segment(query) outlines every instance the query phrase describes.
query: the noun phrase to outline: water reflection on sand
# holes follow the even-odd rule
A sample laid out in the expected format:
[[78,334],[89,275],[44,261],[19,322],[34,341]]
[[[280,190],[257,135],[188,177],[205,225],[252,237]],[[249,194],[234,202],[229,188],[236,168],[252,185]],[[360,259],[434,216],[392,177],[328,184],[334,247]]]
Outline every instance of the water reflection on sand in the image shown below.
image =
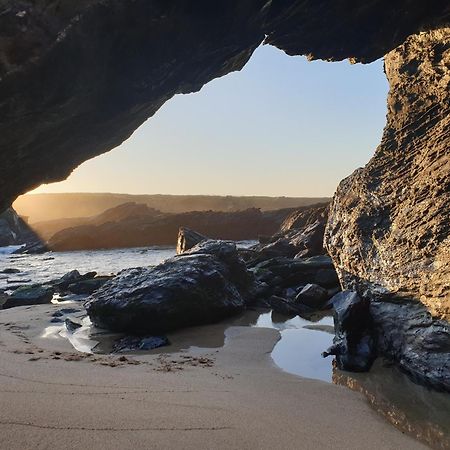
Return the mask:
[[[226,346],[226,336],[231,327],[242,326],[262,327],[277,329],[280,333],[280,339],[274,347],[271,355],[276,365],[285,371],[297,375],[345,386],[363,395],[375,411],[403,432],[436,449],[450,449],[450,395],[434,392],[415,384],[395,368],[386,366],[381,359],[377,360],[369,373],[353,373],[338,371],[331,358],[323,359],[320,353],[329,346],[333,339],[333,321],[331,316],[322,314],[304,318],[298,316],[288,317],[277,314],[270,311],[250,310],[241,315],[216,324],[184,329],[167,335],[172,345],[150,351],[145,353],[169,353],[187,350],[194,353]],[[83,318],[81,327],[71,333],[66,330],[64,324],[48,327],[45,332],[49,337],[58,335],[67,338],[79,352],[109,353],[112,348],[112,343],[121,336],[96,329],[90,325],[89,318]]]

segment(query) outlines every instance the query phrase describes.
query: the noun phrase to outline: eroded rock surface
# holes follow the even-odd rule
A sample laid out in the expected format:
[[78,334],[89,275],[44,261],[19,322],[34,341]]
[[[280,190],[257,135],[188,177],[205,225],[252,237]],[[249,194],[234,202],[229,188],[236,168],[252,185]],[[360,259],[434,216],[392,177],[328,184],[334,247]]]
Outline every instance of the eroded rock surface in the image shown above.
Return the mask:
[[388,118],[382,141],[374,156],[366,166],[341,182],[332,202],[325,237],[326,246],[334,262],[344,288],[355,290],[371,301],[371,308],[380,352],[390,357],[416,380],[441,389],[450,390],[450,330],[448,321],[450,314],[450,28],[445,28],[410,37],[404,44],[388,54],[385,60],[385,68],[391,87],[388,100]]
[[312,58],[335,60],[350,58],[366,62],[379,58],[399,44],[409,35],[424,29],[434,28],[449,21],[450,7],[447,0],[434,0],[432,4],[408,0],[397,1],[375,0],[368,4],[349,0],[215,0],[177,0],[168,2],[159,0],[87,0],[72,2],[59,0],[48,2],[1,0],[0,5],[0,152],[2,159],[0,170],[0,211],[9,205],[16,196],[43,183],[62,180],[83,161],[110,150],[124,141],[168,100],[176,94],[194,92],[211,80],[243,67],[253,52],[265,40],[290,54],[305,54]]
[[388,120],[381,144],[368,164],[340,183],[332,203],[325,238],[326,246],[334,261],[344,287],[374,296],[396,295],[421,301],[437,316],[450,318],[450,48],[450,27],[410,37],[406,43],[389,54],[385,60],[385,68],[391,87],[388,100]]

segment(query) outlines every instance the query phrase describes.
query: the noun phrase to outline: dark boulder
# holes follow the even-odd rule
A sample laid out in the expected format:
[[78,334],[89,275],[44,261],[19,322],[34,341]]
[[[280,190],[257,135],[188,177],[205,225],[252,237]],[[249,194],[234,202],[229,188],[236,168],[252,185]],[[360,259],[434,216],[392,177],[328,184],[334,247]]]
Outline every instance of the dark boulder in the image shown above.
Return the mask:
[[81,279],[75,282],[68,285],[67,290],[72,293],[78,295],[89,295],[91,294],[101,287],[108,281],[113,278],[109,276],[101,276],[97,277],[84,279]]
[[3,309],[21,306],[42,304],[51,303],[53,296],[54,291],[52,287],[36,284],[34,285],[26,286],[22,286],[18,288],[8,297],[3,305]]
[[157,334],[183,327],[212,323],[244,310],[246,298],[253,284],[253,279],[247,270],[243,261],[239,258],[235,244],[223,241],[204,241],[187,252],[165,261],[156,267],[128,269],[121,272],[92,295],[85,305],[92,322],[98,327],[138,334]]
[[274,295],[268,299],[268,304],[272,311],[276,313],[281,314],[285,316],[294,316],[298,315],[303,316],[308,316],[314,312],[314,309],[302,304],[295,302],[296,300]]
[[255,247],[259,252],[269,257],[284,256],[290,258],[303,258],[311,256],[320,255],[326,253],[323,246],[323,240],[328,214],[328,205],[320,205],[299,209],[288,216],[281,226],[279,232],[273,235],[268,242],[262,243]]
[[327,290],[315,284],[307,284],[298,294],[295,298],[295,302],[313,309],[318,310],[323,308],[329,298]]
[[448,321],[433,318],[429,311],[422,305],[407,299],[394,298],[390,301],[371,301],[370,310],[374,325],[379,350],[385,357],[397,363],[400,369],[407,374],[414,382],[427,385],[441,391],[450,392],[450,325]]
[[369,370],[376,356],[376,350],[374,334],[373,320],[370,311],[370,302],[366,299],[361,298],[356,292],[344,291],[337,294],[333,297],[335,334],[333,346],[323,353],[324,357],[331,355],[335,355],[338,369],[359,372],[363,372]]
[[84,280],[89,280],[95,277],[97,273],[95,272],[89,272],[83,275],[82,276],[78,270],[72,270],[64,275],[58,280],[52,283],[56,288],[63,291],[68,289],[69,286]]

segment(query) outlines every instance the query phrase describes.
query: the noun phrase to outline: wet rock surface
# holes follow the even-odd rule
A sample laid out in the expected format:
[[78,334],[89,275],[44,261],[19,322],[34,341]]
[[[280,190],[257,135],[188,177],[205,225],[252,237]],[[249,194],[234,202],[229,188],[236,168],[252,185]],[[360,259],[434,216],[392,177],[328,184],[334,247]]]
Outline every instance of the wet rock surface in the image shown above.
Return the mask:
[[361,298],[356,292],[344,291],[335,295],[332,300],[334,311],[335,336],[333,346],[322,354],[325,357],[333,354],[336,358],[337,367],[342,370],[358,372],[364,372],[369,370],[377,355],[376,350],[376,344],[373,321],[370,311],[370,302],[366,299]]
[[130,269],[123,271],[97,291],[85,304],[89,316],[95,325],[115,331],[121,331],[137,334],[156,334],[184,327],[216,322],[243,310],[252,280],[244,264],[240,259],[234,243],[219,241],[205,241],[184,254],[168,260],[155,267]]
[[77,295],[89,295],[91,294],[102,286],[113,277],[109,276],[97,276],[97,272],[89,272],[81,275],[78,270],[72,270],[54,282],[49,284],[54,286],[56,290],[63,294],[71,293]]
[[370,310],[377,338],[379,352],[388,358],[397,363],[401,370],[408,374],[413,381],[429,386],[442,391],[450,392],[450,324],[446,321],[433,318],[424,306],[411,301],[398,300],[394,298],[390,301],[373,301],[370,305]]
[[166,346],[170,344],[168,338],[164,336],[149,336],[145,337],[131,336],[127,336],[118,340],[113,344],[112,348],[112,352],[115,353],[135,351],[147,351]]
[[37,285],[23,286],[19,287],[10,295],[6,297],[6,301],[2,305],[3,309],[6,309],[14,307],[30,305],[34,305],[50,303],[53,297],[54,290],[52,287],[35,284]]

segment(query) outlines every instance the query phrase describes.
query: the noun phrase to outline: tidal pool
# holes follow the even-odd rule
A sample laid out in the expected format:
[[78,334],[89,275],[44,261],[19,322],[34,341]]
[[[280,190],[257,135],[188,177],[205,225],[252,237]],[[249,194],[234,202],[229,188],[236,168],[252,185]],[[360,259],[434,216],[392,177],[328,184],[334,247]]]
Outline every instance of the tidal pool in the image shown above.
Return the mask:
[[[308,318],[283,316],[270,311],[253,310],[217,324],[190,328],[168,334],[171,345],[147,352],[152,354],[177,352],[183,350],[189,350],[194,353],[226,346],[227,329],[237,326],[246,326],[277,329],[281,336],[273,349],[271,355],[274,362],[280,369],[289,373],[304,377],[344,386],[364,396],[374,410],[402,432],[406,433],[435,449],[443,450],[450,449],[450,395],[433,391],[413,383],[406,375],[379,358],[369,373],[356,373],[344,372],[337,369],[332,358],[322,358],[321,353],[331,345],[334,333],[333,320],[330,315],[316,315]],[[89,320],[80,313],[73,316],[82,326],[73,332],[68,332],[64,324],[52,325],[45,330],[43,337],[65,337],[79,351],[91,353],[110,353],[113,342],[121,336],[96,329],[90,324]]]

